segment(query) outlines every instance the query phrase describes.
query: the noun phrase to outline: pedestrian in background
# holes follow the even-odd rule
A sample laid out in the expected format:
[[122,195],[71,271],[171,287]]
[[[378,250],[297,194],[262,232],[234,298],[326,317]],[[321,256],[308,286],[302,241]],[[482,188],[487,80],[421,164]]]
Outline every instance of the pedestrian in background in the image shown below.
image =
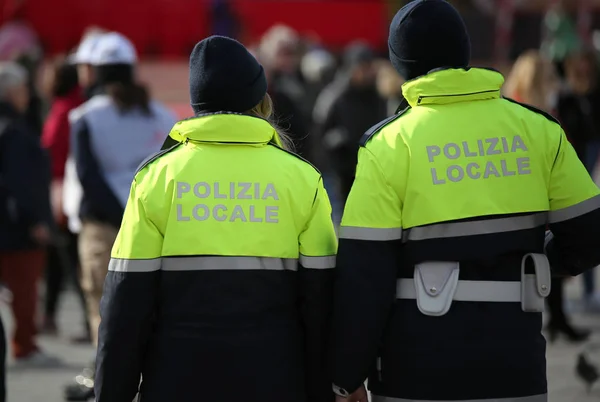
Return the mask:
[[45,248],[51,241],[52,216],[49,197],[50,175],[49,161],[45,152],[41,148],[39,138],[25,120],[24,115],[29,104],[29,93],[27,71],[16,63],[6,62],[0,64],[0,176],[2,180],[0,186],[0,279],[6,284],[13,294],[12,308],[16,327],[13,337],[13,353],[18,364],[41,365],[57,364],[57,360],[42,352],[36,342],[36,308],[38,300],[38,286],[46,261]]
[[313,118],[316,126],[313,134],[315,143],[319,143],[339,181],[339,191],[342,205],[344,204],[353,183],[357,160],[358,142],[366,130],[388,116],[386,100],[379,94],[376,85],[375,55],[372,49],[367,45],[362,43],[355,43],[348,46],[344,54],[344,62],[340,73],[333,83],[325,88],[317,100],[313,114]]
[[[579,157],[591,176],[597,167],[600,154],[600,87],[598,78],[600,73],[596,53],[592,50],[575,52],[569,55],[564,62],[564,69],[567,86],[565,91],[561,94],[557,109],[559,117]],[[583,282],[584,286],[583,301],[586,310],[592,312],[600,312],[600,296],[596,295],[595,276],[595,270],[589,270],[583,274]]]
[[[44,315],[42,326],[43,333],[56,334],[58,330],[56,320],[56,313],[65,278],[69,278],[79,297],[85,318],[87,317],[84,297],[79,283],[77,247],[76,235],[69,231],[67,227],[67,219],[63,211],[63,185],[67,158],[69,153],[70,131],[70,125],[68,119],[69,112],[80,105],[83,101],[83,95],[78,83],[77,71],[76,66],[62,58],[58,58],[46,70],[44,80],[51,106],[45,121],[41,138],[43,147],[47,149],[50,155],[52,170],[51,196],[53,215],[59,231],[59,242],[50,246],[48,250],[48,261],[46,271],[46,289]],[[89,324],[84,320],[86,335],[73,338],[77,342],[89,342]]]
[[273,109],[263,68],[238,41],[214,35],[198,43],[190,56],[190,96],[196,117],[179,122],[171,132],[177,145],[156,155],[140,167],[133,182],[123,221],[113,250],[104,290],[96,372],[97,402],[131,402],[138,390],[144,402],[192,402],[200,400],[226,402],[331,402],[333,398],[327,361],[331,302],[335,264],[336,238],[330,216],[331,208],[318,171],[289,151],[289,142],[271,123]]
[[[137,62],[136,52],[132,43],[118,32],[103,34],[93,52],[92,63],[98,86],[98,93],[70,114],[72,150],[77,173],[82,191],[80,210],[81,228],[78,239],[81,268],[81,283],[86,299],[93,343],[97,345],[98,335],[100,300],[110,258],[110,252],[116,237],[136,168],[149,156],[159,150],[175,121],[175,116],[161,104],[151,100],[145,87],[136,82],[135,69]],[[72,398],[88,396],[94,391],[77,383],[67,388],[67,392]],[[94,373],[86,369],[84,375],[92,377]]]
[[[525,103],[556,116],[560,89],[560,82],[553,63],[542,56],[539,51],[531,50],[522,54],[516,61],[503,87],[503,93],[514,100]],[[548,306],[549,320],[546,328],[551,342],[555,341],[558,335],[564,335],[570,342],[583,342],[591,335],[589,331],[577,328],[572,326],[566,314],[563,297],[565,277],[554,276],[551,283],[551,292],[546,301]]]

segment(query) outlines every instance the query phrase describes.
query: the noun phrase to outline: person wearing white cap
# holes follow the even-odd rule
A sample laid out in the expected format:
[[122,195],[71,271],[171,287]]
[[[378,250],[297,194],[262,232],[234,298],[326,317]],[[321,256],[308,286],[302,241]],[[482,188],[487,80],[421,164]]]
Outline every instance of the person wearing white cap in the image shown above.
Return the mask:
[[[132,181],[137,167],[149,156],[159,150],[176,120],[175,116],[162,105],[149,99],[147,90],[135,81],[136,51],[132,43],[124,36],[114,31],[101,36],[90,57],[100,92],[70,114],[72,151],[82,195],[79,210],[81,225],[79,236],[79,247],[82,287],[86,297],[92,340],[96,345],[100,320],[99,309],[104,280],[107,273],[111,250],[119,228]],[[93,382],[81,381],[66,390],[68,400],[87,400],[93,393]],[[89,369],[84,377],[93,378]]]
[[77,65],[79,84],[83,89],[85,94],[88,99],[94,95],[94,91],[96,87],[96,83],[95,70],[92,63],[96,48],[102,37],[106,32],[102,30],[94,29],[87,33],[83,38],[74,54],[71,57],[71,62]]

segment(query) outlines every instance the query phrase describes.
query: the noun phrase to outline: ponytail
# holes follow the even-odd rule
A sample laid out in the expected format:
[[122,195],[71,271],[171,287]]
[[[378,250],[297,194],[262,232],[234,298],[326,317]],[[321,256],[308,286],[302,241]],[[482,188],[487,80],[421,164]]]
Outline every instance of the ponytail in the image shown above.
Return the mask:
[[133,82],[128,83],[118,82],[114,82],[106,85],[106,91],[121,111],[128,111],[134,108],[138,107],[147,115],[151,115],[150,103],[148,91],[144,86]]

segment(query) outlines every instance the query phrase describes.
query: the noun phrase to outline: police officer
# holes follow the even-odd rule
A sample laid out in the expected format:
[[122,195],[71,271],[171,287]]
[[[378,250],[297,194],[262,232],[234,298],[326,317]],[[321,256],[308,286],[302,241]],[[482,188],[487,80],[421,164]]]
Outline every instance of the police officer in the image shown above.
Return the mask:
[[[466,401],[547,402],[545,342],[541,333],[543,302],[550,290],[550,265],[555,273],[578,274],[600,264],[600,192],[580,162],[557,121],[542,112],[499,96],[504,79],[498,71],[469,67],[470,41],[461,16],[444,0],[417,0],[402,8],[392,21],[389,40],[391,62],[407,81],[403,86],[404,105],[397,114],[369,130],[361,141],[356,178],[345,209],[341,227],[333,326],[334,386],[339,401],[367,401],[363,383],[367,378],[374,402],[443,401]],[[555,237],[544,248],[547,223]]]
[[330,401],[334,398],[325,362],[333,293],[333,273],[337,243],[330,215],[332,210],[318,170],[288,151],[268,119],[273,112],[263,68],[238,41],[215,35],[196,44],[190,59],[190,94],[196,117],[176,123],[170,135],[178,144],[154,156],[138,170],[133,183],[121,228],[114,246],[103,295],[96,372],[96,397],[98,402],[130,402],[135,395],[142,375],[140,392],[143,402],[229,401],[278,402]]

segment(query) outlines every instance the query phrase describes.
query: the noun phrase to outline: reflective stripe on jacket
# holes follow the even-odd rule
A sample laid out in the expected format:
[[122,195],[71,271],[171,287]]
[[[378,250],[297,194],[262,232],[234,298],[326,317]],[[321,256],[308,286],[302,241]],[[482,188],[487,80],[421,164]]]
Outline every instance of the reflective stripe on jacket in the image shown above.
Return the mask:
[[503,75],[494,71],[473,68],[439,70],[403,84],[406,109],[370,130],[363,138],[354,185],[345,208],[340,235],[334,326],[334,384],[351,392],[369,376],[369,385],[374,394],[392,400],[499,400],[533,402],[546,397],[545,342],[541,332],[541,314],[523,312],[519,303],[453,301],[450,310],[440,318],[421,314],[414,300],[396,300],[396,279],[413,277],[415,264],[427,261],[454,261],[460,263],[460,279],[476,281],[520,281],[521,258],[528,253],[543,253],[546,223],[556,236],[547,251],[553,267],[575,275],[600,263],[600,250],[595,243],[600,236],[600,193],[576,155],[559,124],[552,117],[534,109],[500,97]]

